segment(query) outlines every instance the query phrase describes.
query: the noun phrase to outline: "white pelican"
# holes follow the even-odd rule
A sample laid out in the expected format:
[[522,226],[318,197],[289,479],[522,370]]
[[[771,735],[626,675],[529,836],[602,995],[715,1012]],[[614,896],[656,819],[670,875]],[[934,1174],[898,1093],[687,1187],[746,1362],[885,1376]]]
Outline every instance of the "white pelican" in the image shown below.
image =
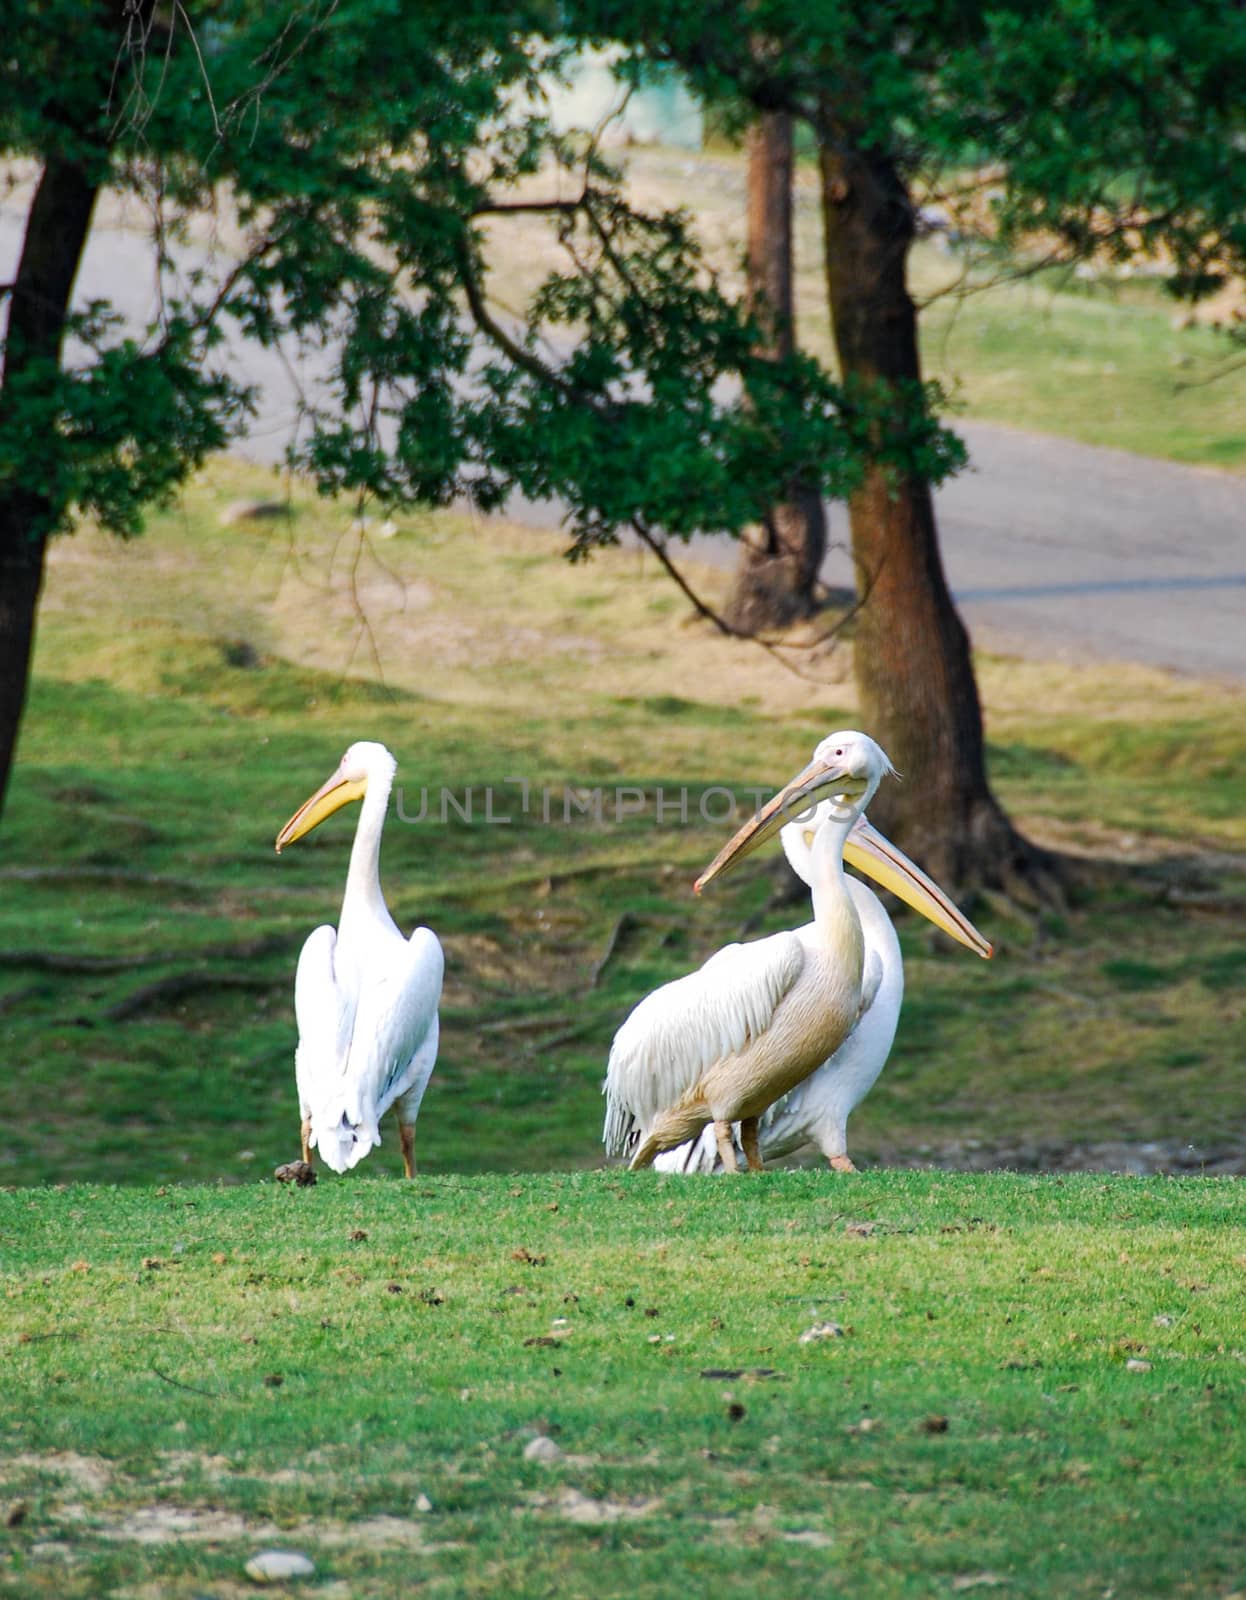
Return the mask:
[[[856,1171],[847,1151],[846,1124],[851,1113],[873,1087],[890,1054],[902,1005],[904,981],[901,951],[892,923],[878,898],[859,879],[845,879],[862,925],[867,967],[875,956],[881,965],[881,978],[872,1003],[834,1054],[762,1116],[759,1131],[760,1152],[765,1162],[784,1158],[810,1146],[818,1148],[833,1169],[844,1172]],[[882,880],[881,867],[888,858],[902,855],[862,817],[855,824],[844,845],[845,862]],[[807,884],[811,883],[811,848],[819,827],[829,817],[829,804],[823,800],[809,818],[786,824],[779,837],[792,869]],[[721,1167],[716,1141],[707,1127],[698,1139],[656,1156],[654,1167],[667,1172],[710,1173]],[[934,896],[925,913],[978,955],[989,959],[993,949],[964,918],[947,927]],[[906,859],[905,875],[889,884],[909,902],[925,875]]]
[[340,1173],[356,1165],[380,1139],[379,1122],[391,1105],[395,1107],[406,1177],[414,1176],[414,1132],[420,1104],[437,1056],[439,1030],[438,1009],[444,965],[441,946],[433,931],[420,926],[405,940],[387,910],[379,882],[380,839],[397,762],[380,743],[358,742],[347,750],[335,773],[298,810],[275,839],[277,851],[311,831],[342,805],[362,800],[337,930],[327,925],[316,928],[303,945],[295,980],[295,1008],[299,1037],[295,1060],[304,1162],[314,1145],[328,1166]]
[[[603,1137],[609,1153],[620,1154],[637,1138],[632,1168],[648,1166],[659,1151],[679,1146],[710,1124],[723,1166],[737,1171],[731,1123],[739,1121],[741,1143],[750,1169],[761,1170],[757,1121],[772,1103],[791,1090],[834,1053],[875,999],[884,974],[877,949],[867,962],[861,919],[843,871],[845,841],[892,764],[878,745],[861,732],[834,733],[819,744],[809,765],[778,792],[728,843],[694,885],[697,890],[823,796],[829,799],[828,816],[815,835],[808,858],[815,920],[807,927],[719,951],[697,972],[662,987],[638,1005],[614,1037],[604,1087],[608,1102]],[[928,879],[914,880],[912,864],[871,829],[862,839],[862,858],[881,855],[879,874],[948,932],[964,922],[957,910]]]

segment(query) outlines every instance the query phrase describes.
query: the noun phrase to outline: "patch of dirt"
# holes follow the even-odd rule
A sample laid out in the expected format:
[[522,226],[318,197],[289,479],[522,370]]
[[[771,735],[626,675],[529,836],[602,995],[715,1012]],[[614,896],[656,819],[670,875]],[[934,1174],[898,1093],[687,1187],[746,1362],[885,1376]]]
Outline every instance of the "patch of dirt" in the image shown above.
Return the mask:
[[351,1522],[304,1522],[282,1529],[269,1522],[258,1522],[224,1509],[156,1504],[134,1508],[120,1522],[99,1529],[100,1538],[149,1546],[183,1542],[243,1542],[332,1547],[353,1546],[398,1546],[429,1551],[459,1547],[448,1543],[437,1544],[429,1540],[421,1524],[410,1519],[382,1515]]
[[167,1451],[160,1453],[160,1458],[170,1475],[162,1475],[163,1484],[170,1487],[181,1485],[188,1474],[198,1474],[212,1481],[223,1479],[233,1474],[235,1466],[227,1456],[216,1454],[205,1454],[189,1451]]
[[279,1530],[275,1525],[250,1523],[240,1514],[214,1509],[201,1509],[178,1506],[152,1505],[134,1509],[119,1524],[99,1529],[100,1536],[106,1539],[152,1545],[189,1541],[231,1542],[249,1539],[264,1542],[271,1542],[292,1537],[288,1530]]
[[67,1451],[42,1454],[24,1454],[12,1456],[0,1465],[0,1472],[5,1474],[14,1469],[31,1470],[67,1478],[80,1490],[91,1495],[101,1494],[110,1486],[114,1472],[113,1464],[104,1458],[90,1457]]
[[565,1486],[552,1495],[533,1494],[526,1497],[531,1511],[582,1525],[601,1525],[651,1516],[661,1508],[661,1500],[654,1497],[635,1496],[623,1501],[610,1497],[599,1499],[593,1498],[570,1486]]
[[[194,1591],[195,1600],[255,1600],[257,1589],[253,1583],[239,1583],[218,1579],[198,1583]],[[170,1591],[167,1581],[132,1586],[116,1592],[124,1595],[124,1600],[169,1600]],[[316,1591],[317,1600],[329,1600],[338,1585],[320,1586]]]
[[463,1547],[459,1542],[431,1542],[420,1523],[399,1517],[380,1515],[347,1524],[306,1525],[285,1537],[292,1539],[297,1537],[331,1547],[362,1543],[372,1547],[380,1545],[416,1548],[429,1552]]

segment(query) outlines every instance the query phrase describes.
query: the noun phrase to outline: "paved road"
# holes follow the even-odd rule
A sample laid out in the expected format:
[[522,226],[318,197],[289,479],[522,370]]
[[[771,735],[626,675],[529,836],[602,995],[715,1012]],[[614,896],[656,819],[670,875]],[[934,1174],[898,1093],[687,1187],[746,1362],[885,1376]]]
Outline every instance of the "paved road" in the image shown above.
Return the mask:
[[[980,422],[959,422],[971,454],[971,467],[939,491],[936,498],[942,552],[953,593],[977,644],[1040,658],[1118,659],[1246,682],[1246,477],[1182,466]],[[852,587],[846,512],[842,506],[829,506],[831,549],[821,574],[829,586]],[[688,556],[717,565],[735,564],[734,540],[708,537],[689,542]],[[520,519],[535,525],[555,525],[556,507],[524,503],[510,508]]]
[[[972,467],[938,493],[939,526],[949,581],[975,638],[981,644],[1036,655],[1125,659],[1246,682],[1246,477],[1189,468],[979,422],[958,423],[969,445]],[[99,230],[93,238],[80,280],[95,295],[105,294],[141,325],[153,305],[150,258],[140,238],[123,230]],[[239,350],[249,378],[263,387],[260,411],[241,452],[262,463],[279,460],[297,415],[298,381],[314,382],[314,370],[295,374],[272,351]],[[9,278],[20,237],[20,212],[0,207],[0,283]],[[729,563],[736,558],[731,540],[705,539],[694,550],[700,558]],[[832,585],[852,582],[846,553],[832,551],[823,574]],[[553,525],[558,508],[526,505],[512,508],[524,520]],[[842,508],[832,508],[832,538],[842,541],[847,533]]]

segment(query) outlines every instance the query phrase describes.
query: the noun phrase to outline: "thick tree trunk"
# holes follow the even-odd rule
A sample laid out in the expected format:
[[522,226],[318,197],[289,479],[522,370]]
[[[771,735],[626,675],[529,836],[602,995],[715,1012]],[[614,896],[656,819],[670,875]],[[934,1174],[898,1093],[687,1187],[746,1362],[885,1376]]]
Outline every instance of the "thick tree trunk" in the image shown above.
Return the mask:
[[[870,469],[848,506],[859,591],[867,596],[857,619],[854,658],[863,725],[885,747],[904,779],[884,786],[871,809],[879,824],[944,884],[959,891],[983,884],[1015,889],[1043,874],[1038,854],[1016,833],[991,792],[986,773],[981,709],[966,631],[952,601],[943,571],[929,484],[919,476],[888,476],[878,467]],[[849,383],[915,386],[921,379],[915,307],[906,290],[906,262],[914,231],[910,198],[894,165],[883,156],[823,148],[821,163],[828,291],[842,377]]]
[[[743,535],[733,590],[727,606],[728,621],[751,634],[810,615],[816,608],[816,584],[827,541],[821,496],[795,486],[790,500],[773,508],[764,525]],[[748,148],[747,256],[750,298],[757,313],[770,327],[769,351],[779,358],[791,353],[794,343],[792,184],[794,155],[791,117],[782,113],[762,113],[749,131]]]
[[[65,325],[74,281],[90,227],[98,187],[78,164],[54,157],[46,164],[32,200],[18,271],[11,290],[0,391],[0,440],[14,437],[7,422],[15,387],[23,385],[28,403],[32,386],[42,382],[51,387],[59,370]],[[0,492],[0,806],[2,810],[25,702],[47,540],[63,509],[53,484],[40,488],[37,473],[24,470],[24,463],[0,464],[0,479],[11,486]],[[33,437],[15,444],[38,461],[41,441]]]

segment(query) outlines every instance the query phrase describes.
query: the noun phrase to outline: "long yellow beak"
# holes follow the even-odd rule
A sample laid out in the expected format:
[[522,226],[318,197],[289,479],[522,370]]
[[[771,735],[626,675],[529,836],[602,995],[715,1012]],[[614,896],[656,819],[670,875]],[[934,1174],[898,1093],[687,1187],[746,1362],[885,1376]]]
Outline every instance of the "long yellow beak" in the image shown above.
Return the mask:
[[993,948],[943,891],[913,862],[864,818],[860,817],[846,839],[843,852],[845,861],[897,896],[943,931],[985,959],[993,956]]
[[865,781],[842,766],[815,760],[772,797],[728,842],[694,883],[694,892],[698,894],[715,877],[735,864],[826,795],[842,795],[850,801],[864,793]]
[[310,832],[328,817],[348,803],[362,799],[366,791],[366,780],[346,779],[338,772],[334,773],[296,812],[280,831],[275,842],[275,850],[280,853],[285,846]]

